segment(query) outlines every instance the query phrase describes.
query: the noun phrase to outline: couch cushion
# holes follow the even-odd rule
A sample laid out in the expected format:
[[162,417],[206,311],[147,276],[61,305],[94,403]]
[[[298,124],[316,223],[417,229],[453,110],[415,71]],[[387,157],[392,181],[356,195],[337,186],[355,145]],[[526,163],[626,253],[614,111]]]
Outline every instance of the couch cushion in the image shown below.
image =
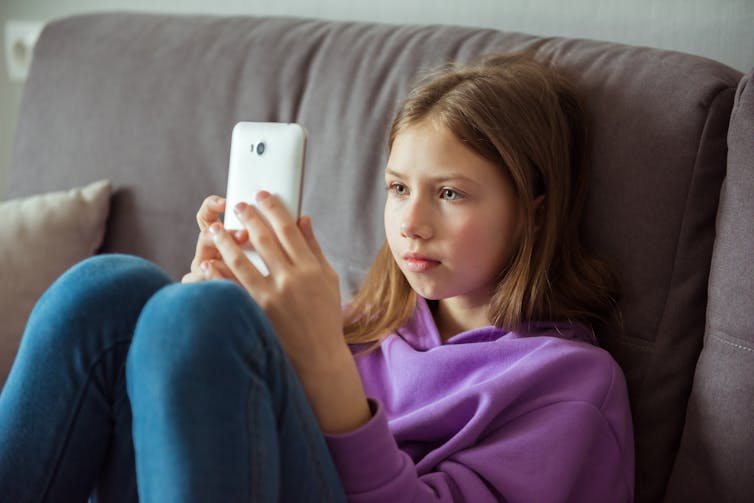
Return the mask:
[[17,351],[26,321],[37,299],[56,278],[72,265],[94,253],[102,243],[109,206],[111,187],[108,181],[98,181],[81,188],[44,194],[0,202],[0,270],[2,281],[0,288],[0,381],[1,389]]
[[722,192],[717,223],[717,233],[710,276],[706,334],[697,369],[686,418],[686,427],[668,491],[668,502],[715,501],[738,502],[750,501],[754,493],[754,463],[751,456],[754,443],[754,294],[754,154],[754,69],[741,82],[738,88],[728,136],[728,169]]
[[623,285],[623,326],[602,334],[601,340],[623,367],[628,377],[637,434],[637,501],[657,501],[663,493],[681,435],[686,404],[703,335],[707,284],[719,190],[725,171],[726,129],[738,72],[713,61],[678,53],[591,41],[539,37],[491,30],[442,26],[401,26],[275,18],[231,18],[103,14],[71,18],[48,25],[38,43],[22,105],[10,191],[21,194],[104,173],[117,185],[105,250],[135,253],[154,260],[178,277],[189,268],[196,236],[194,215],[203,196],[225,190],[231,128],[238,120],[300,122],[310,131],[302,211],[311,214],[324,250],[340,274],[345,298],[354,289],[383,240],[382,215],[386,130],[397,105],[421,72],[449,60],[465,61],[491,51],[535,50],[539,58],[557,63],[579,86],[592,120],[592,185],[587,207],[586,230],[591,244],[614,264]]

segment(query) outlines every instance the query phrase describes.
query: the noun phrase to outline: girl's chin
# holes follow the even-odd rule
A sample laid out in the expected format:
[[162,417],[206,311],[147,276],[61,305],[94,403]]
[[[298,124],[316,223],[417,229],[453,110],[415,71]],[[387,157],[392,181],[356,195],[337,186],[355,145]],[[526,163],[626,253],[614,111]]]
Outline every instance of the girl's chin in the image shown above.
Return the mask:
[[434,300],[439,301],[459,297],[464,297],[470,302],[481,299],[485,302],[489,302],[493,296],[495,291],[495,285],[490,285],[489,288],[480,288],[475,290],[464,288],[466,285],[462,283],[452,285],[447,282],[437,281],[428,281],[429,278],[423,277],[418,278],[409,274],[404,274],[409,284],[416,294],[428,300]]
[[431,285],[418,281],[412,281],[409,278],[409,283],[412,289],[420,296],[428,300],[440,300],[453,296],[448,294],[448,292],[436,285]]

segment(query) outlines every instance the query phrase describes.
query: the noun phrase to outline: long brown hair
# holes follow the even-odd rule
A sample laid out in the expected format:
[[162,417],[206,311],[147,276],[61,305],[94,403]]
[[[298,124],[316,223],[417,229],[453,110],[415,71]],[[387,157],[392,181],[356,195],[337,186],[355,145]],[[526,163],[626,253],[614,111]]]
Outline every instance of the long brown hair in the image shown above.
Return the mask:
[[[571,86],[557,71],[526,54],[490,56],[468,65],[449,64],[432,74],[410,93],[397,112],[389,134],[388,150],[402,130],[429,118],[437,121],[454,133],[461,142],[499,167],[513,185],[522,221],[520,242],[509,264],[500,273],[496,291],[489,303],[488,317],[495,326],[513,329],[529,321],[580,321],[593,326],[608,322],[615,311],[616,283],[605,264],[586,251],[581,238],[580,223],[587,185],[585,159],[586,128],[581,107]],[[406,321],[415,309],[416,296],[385,243],[345,313],[344,330],[346,340],[351,343],[378,342]],[[545,196],[538,208],[535,202],[539,196]]]

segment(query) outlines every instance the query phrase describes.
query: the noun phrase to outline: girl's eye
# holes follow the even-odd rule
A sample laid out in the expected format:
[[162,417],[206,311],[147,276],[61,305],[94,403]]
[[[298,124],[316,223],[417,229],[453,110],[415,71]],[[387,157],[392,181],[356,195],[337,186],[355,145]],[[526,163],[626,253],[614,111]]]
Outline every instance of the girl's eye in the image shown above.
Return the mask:
[[407,188],[403,185],[399,183],[393,183],[387,188],[391,191],[392,191],[395,195],[402,196],[407,194]]
[[442,191],[441,198],[447,200],[452,201],[460,199],[463,197],[460,193],[452,189],[448,188],[443,188]]

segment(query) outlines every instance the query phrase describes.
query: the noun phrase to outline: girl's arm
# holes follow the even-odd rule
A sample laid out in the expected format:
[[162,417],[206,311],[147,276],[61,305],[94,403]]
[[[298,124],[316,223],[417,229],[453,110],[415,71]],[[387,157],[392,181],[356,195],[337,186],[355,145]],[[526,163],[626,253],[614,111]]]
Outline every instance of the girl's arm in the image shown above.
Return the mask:
[[263,191],[256,196],[259,208],[241,203],[233,209],[248,231],[249,241],[268,267],[270,274],[265,277],[250,263],[232,235],[227,232],[219,221],[209,224],[208,232],[228,271],[220,268],[219,262],[209,261],[203,265],[205,278],[228,278],[228,273],[246,289],[268,316],[285,351],[297,374],[322,431],[329,433],[338,433],[352,430],[368,421],[371,415],[357,368],[343,337],[342,326],[342,312],[337,275],[325,258],[314,236],[310,219],[305,217],[295,222],[278,198]]
[[608,417],[613,411],[600,408],[585,401],[561,401],[535,409],[524,415],[505,421],[496,429],[467,447],[432,461],[431,465],[416,465],[407,453],[398,448],[380,404],[371,402],[375,415],[369,422],[355,431],[339,435],[326,435],[327,442],[345,489],[349,503],[376,503],[388,501],[395,503],[463,502],[486,503],[506,501],[510,503],[592,502],[613,503],[630,503],[633,499],[633,453],[623,450]]

